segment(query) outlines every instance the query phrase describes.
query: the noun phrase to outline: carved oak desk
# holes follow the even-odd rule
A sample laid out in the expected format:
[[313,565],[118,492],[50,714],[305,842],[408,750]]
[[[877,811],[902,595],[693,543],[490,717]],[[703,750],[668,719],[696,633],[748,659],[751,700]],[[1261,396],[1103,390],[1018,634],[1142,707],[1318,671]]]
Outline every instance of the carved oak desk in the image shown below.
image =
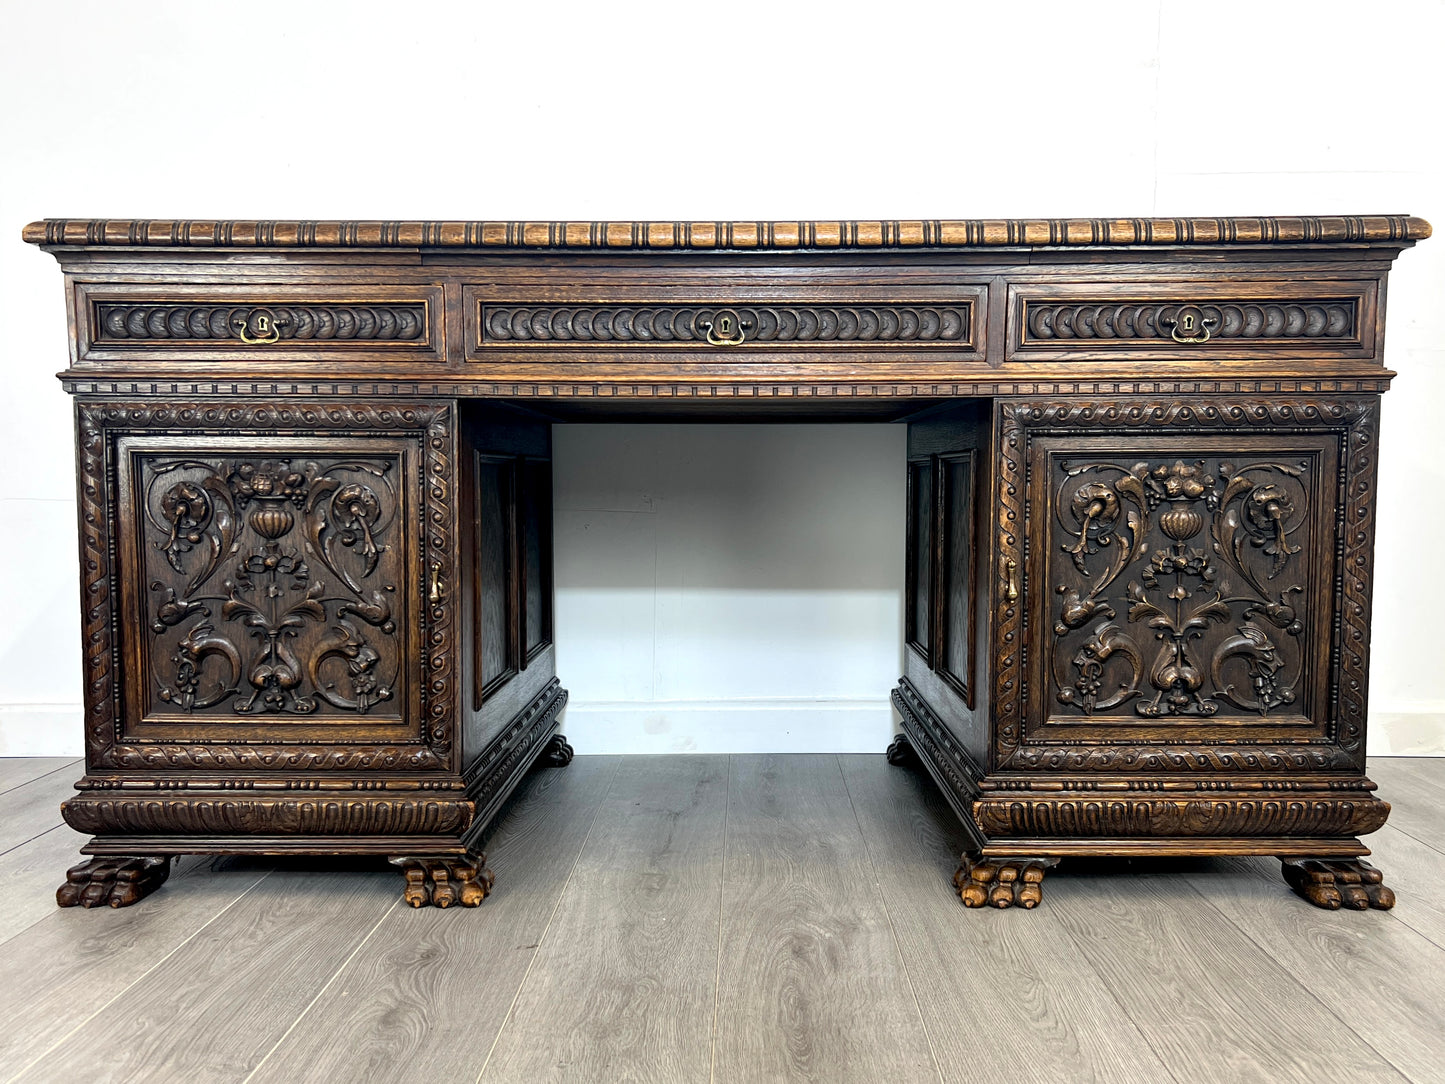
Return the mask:
[[177,853],[381,854],[402,866],[411,904],[478,904],[492,883],[476,843],[506,797],[535,762],[567,763],[552,642],[550,421],[719,415],[737,419],[860,418],[907,420],[906,671],[893,695],[904,728],[889,757],[922,763],[960,816],[972,844],[956,879],[964,904],[1036,905],[1044,870],[1068,855],[1277,854],[1295,890],[1322,907],[1389,907],[1393,900],[1356,836],[1379,829],[1389,811],[1364,773],[1377,436],[1387,273],[1396,254],[1431,232],[1422,219],[1383,216],[1261,219],[708,223],[42,221],[24,230],[63,266],[72,342],[63,384],[76,400],[87,769],[63,816],[93,840],[59,892],[60,904],[129,904],[160,885]]

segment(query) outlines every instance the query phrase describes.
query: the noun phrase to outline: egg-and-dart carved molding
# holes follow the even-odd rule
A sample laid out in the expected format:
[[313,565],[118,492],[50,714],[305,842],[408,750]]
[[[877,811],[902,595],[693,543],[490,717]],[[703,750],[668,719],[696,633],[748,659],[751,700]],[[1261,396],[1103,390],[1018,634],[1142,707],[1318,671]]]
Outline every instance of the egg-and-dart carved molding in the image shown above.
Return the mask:
[[666,221],[151,220],[50,219],[29,223],[21,233],[25,242],[55,246],[421,248],[646,250],[956,248],[1007,246],[1219,245],[1347,243],[1412,243],[1431,236],[1431,225],[1421,218],[1403,215],[1352,216],[1012,219],[960,220]]
[[[1357,341],[1357,302],[1354,298],[1290,301],[1262,299],[1222,300],[1194,303],[1178,301],[1164,303],[1145,301],[1052,301],[1031,299],[1024,300],[1024,344],[1111,340],[1163,340],[1194,343],[1211,339],[1278,340],[1316,339]],[[1180,327],[1186,327],[1191,334],[1181,338]]]
[[370,303],[285,303],[201,304],[185,302],[138,301],[114,302],[95,302],[96,345],[108,345],[159,341],[209,344],[214,342],[260,346],[288,343],[303,344],[334,341],[347,343],[400,342],[426,346],[428,318],[426,302]]
[[[456,723],[452,699],[456,648],[454,522],[452,467],[455,420],[451,405],[419,402],[396,406],[362,403],[89,402],[76,405],[80,502],[86,741],[89,767],[223,771],[375,769],[405,771],[435,771],[450,768]],[[440,598],[421,607],[423,627],[422,737],[418,743],[335,745],[300,743],[183,740],[128,742],[123,739],[122,689],[115,672],[120,646],[119,572],[114,562],[114,510],[116,506],[116,438],[130,432],[207,436],[249,432],[299,437],[325,432],[388,435],[418,442],[422,475],[418,530],[422,568],[439,567]],[[417,599],[427,598],[425,584],[416,583]]]
[[618,304],[481,304],[482,345],[575,343],[714,346],[855,343],[970,345],[971,304],[738,304],[727,306],[688,304],[623,305]]
[[1053,402],[1032,400],[999,402],[1000,441],[995,493],[1000,509],[995,540],[998,562],[1013,560],[1019,568],[1027,568],[1028,511],[1026,506],[1028,443],[1031,434],[1048,431],[1161,429],[1189,433],[1321,431],[1336,433],[1340,440],[1335,578],[1329,603],[1334,617],[1332,640],[1339,663],[1326,700],[1330,731],[1324,742],[1211,745],[1199,743],[1089,745],[1085,742],[1028,742],[1022,710],[1029,697],[1023,637],[1024,597],[1011,601],[1002,589],[995,589],[994,759],[1002,770],[1133,772],[1299,772],[1361,770],[1368,675],[1364,660],[1370,616],[1370,555],[1373,543],[1378,433],[1378,400],[1340,397],[1280,398],[1264,401],[1199,398],[1144,401]]

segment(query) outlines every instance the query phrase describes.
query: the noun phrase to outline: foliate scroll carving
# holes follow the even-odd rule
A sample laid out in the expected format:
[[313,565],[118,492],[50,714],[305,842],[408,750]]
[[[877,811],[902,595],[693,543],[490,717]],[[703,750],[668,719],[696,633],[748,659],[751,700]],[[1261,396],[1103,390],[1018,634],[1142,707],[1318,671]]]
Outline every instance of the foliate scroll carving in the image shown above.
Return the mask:
[[97,302],[96,307],[97,343],[141,341],[203,342],[226,341],[265,346],[277,342],[312,342],[425,341],[427,328],[427,305],[421,301],[363,305],[337,303],[216,305],[173,302]]
[[720,325],[737,328],[725,345],[758,344],[903,343],[909,344],[968,345],[971,336],[972,308],[970,304],[908,305],[740,305],[729,307],[689,305],[525,305],[483,304],[481,310],[482,343],[579,343],[667,345],[720,345],[715,331]]
[[146,454],[137,456],[139,498],[150,528],[143,559],[150,592],[151,665],[159,702],[189,715],[214,709],[236,715],[325,715],[337,710],[362,714],[391,698],[404,662],[394,611],[405,570],[397,520],[402,501],[395,479],[400,470],[395,456],[364,456],[319,460],[304,457],[231,459]]
[[[1008,599],[1000,579],[994,590],[994,755],[999,768],[1029,771],[1180,772],[1323,772],[1362,768],[1378,399],[1320,395],[1247,401],[1204,397],[1111,401],[1008,401],[1000,404],[995,561],[1028,566],[1033,545],[1048,545],[1048,566],[1061,576],[1047,585],[1029,583],[1026,599]],[[1278,450],[1309,446],[1320,453],[1302,458],[1287,454],[1192,457],[1076,457],[1068,465],[1110,461],[1117,467],[1110,480],[1076,475],[1061,499],[1059,479],[1034,481],[1033,442],[1049,435],[1099,433],[1138,434],[1259,435]],[[1310,638],[1316,659],[1337,659],[1309,715],[1319,723],[1297,734],[1221,740],[1181,735],[1166,742],[1118,735],[1114,741],[1064,740],[1058,727],[1034,736],[1035,715],[1052,710],[1091,724],[1149,721],[1136,705],[1158,706],[1157,722],[1201,725],[1211,720],[1200,707],[1227,705],[1238,723],[1303,709],[1300,654]],[[1033,688],[1035,671],[1023,643],[1024,603],[1047,595],[1043,689]],[[1323,552],[1334,541],[1333,582],[1301,575],[1304,551]],[[1142,462],[1164,491],[1152,509],[1147,495],[1120,492],[1145,483],[1133,468]],[[1305,546],[1298,526],[1309,513],[1317,537]],[[1047,496],[1034,513],[1025,496],[1042,485]],[[1159,521],[1179,504],[1170,528],[1187,539],[1171,538]],[[1149,627],[1160,615],[1183,634],[1184,652],[1170,627]],[[1193,615],[1194,608],[1216,602],[1227,608]],[[1190,482],[1187,469],[1168,479],[1176,464],[1201,472]],[[1181,583],[1189,598],[1169,597]]]
[[1296,702],[1307,649],[1300,612],[1308,604],[1307,571],[1299,559],[1311,520],[1311,462],[1253,461],[1247,458],[1171,462],[1062,461],[1053,506],[1072,574],[1054,589],[1061,599],[1053,629],[1054,680],[1057,703],[1090,717],[1129,703],[1139,716],[1214,716],[1225,702],[1262,716]]
[[[77,404],[87,749],[91,766],[172,770],[357,770],[432,771],[450,766],[454,729],[455,573],[452,453],[455,419],[445,404],[158,402]],[[441,598],[410,610],[414,635],[424,649],[426,681],[416,681],[422,729],[416,740],[358,744],[222,740],[197,741],[194,735],[139,741],[126,738],[124,696],[134,676],[117,682],[121,640],[120,570],[114,562],[118,443],[122,437],[159,431],[197,438],[249,433],[293,440],[299,451],[309,438],[337,431],[358,442],[382,436],[414,453],[420,487],[408,503],[422,562],[440,567]],[[341,494],[350,485],[368,485],[383,513],[385,487],[368,471],[319,470],[358,461],[300,455],[286,465],[306,482],[270,477],[271,491],[250,495],[262,457],[198,456],[196,468],[176,469],[136,528],[151,577],[140,582],[148,656],[153,672],[168,675],[173,700],[160,700],[158,682],[145,686],[145,694],[180,718],[202,714],[212,722],[245,720],[231,706],[256,692],[260,718],[292,719],[299,698],[315,697],[317,713],[365,721],[359,706],[396,705],[379,694],[393,680],[378,644],[401,636],[398,596],[421,597],[420,575],[382,579],[400,526],[384,525],[362,493]],[[320,578],[331,595],[326,624],[302,611],[277,639],[304,628],[315,640],[309,652],[287,639],[287,650],[305,665],[302,681],[288,691],[266,629],[224,612],[231,591],[216,588],[208,601],[192,597],[230,579],[239,600],[253,604],[275,628],[285,618],[268,607],[304,603],[306,588]],[[268,541],[300,560],[308,576],[266,567]],[[267,697],[248,677],[259,655],[277,670],[255,674],[281,711],[267,712]],[[239,560],[261,555],[261,570],[246,569],[252,590],[242,590]],[[360,460],[394,464],[383,475],[398,488],[394,456],[362,455]],[[345,572],[365,593],[376,580],[382,597],[360,597],[345,586]],[[170,653],[153,650],[156,624],[168,632]],[[312,537],[302,527],[320,514],[326,528]],[[293,522],[279,539],[267,539],[291,516]],[[356,633],[381,657],[376,660],[356,642]],[[365,577],[372,546],[380,563]],[[255,468],[248,482],[236,468],[247,463]],[[316,696],[318,686],[342,704]],[[397,629],[386,629],[388,605]],[[322,477],[344,484],[316,487]]]
[[[1026,342],[1054,342],[1076,340],[1136,340],[1205,341],[1197,336],[1207,331],[1206,338],[1251,340],[1296,339],[1357,340],[1359,336],[1356,300],[1351,297],[1300,301],[1251,300],[1218,300],[1207,303],[1128,301],[1025,301],[1024,322]],[[1202,325],[1194,338],[1179,340],[1182,315],[1187,322]]]

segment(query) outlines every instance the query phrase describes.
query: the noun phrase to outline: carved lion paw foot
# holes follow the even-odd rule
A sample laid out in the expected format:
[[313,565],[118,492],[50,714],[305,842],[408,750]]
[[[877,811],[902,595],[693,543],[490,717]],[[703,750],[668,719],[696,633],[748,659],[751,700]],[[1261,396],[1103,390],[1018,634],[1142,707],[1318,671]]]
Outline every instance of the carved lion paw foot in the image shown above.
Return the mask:
[[394,857],[389,860],[402,869],[405,877],[404,900],[413,907],[433,906],[444,908],[456,904],[466,907],[476,907],[490,893],[494,880],[493,874],[485,865],[485,856],[479,856],[475,859],[450,857],[434,858]]
[[60,907],[81,906],[88,908],[103,905],[114,907],[128,906],[147,896],[165,882],[170,872],[170,857],[101,857],[91,859],[66,871],[66,882],[57,891],[57,902]]
[[1282,858],[1283,875],[1295,892],[1317,906],[1331,910],[1343,908],[1361,910],[1369,908],[1388,909],[1395,905],[1394,892],[1384,885],[1381,872],[1368,863],[1358,859],[1326,860]]
[[888,762],[893,765],[900,766],[910,764],[914,757],[914,750],[907,736],[901,733],[896,735],[887,748],[885,755]]
[[568,742],[565,736],[559,733],[553,735],[545,747],[540,757],[543,762],[554,767],[565,767],[572,761],[574,754],[573,748]]
[[1041,884],[1046,870],[1057,864],[1057,859],[1041,858],[1017,858],[985,859],[964,855],[954,877],[954,883],[965,907],[990,906],[1004,908],[1017,905],[1030,910],[1041,902]]

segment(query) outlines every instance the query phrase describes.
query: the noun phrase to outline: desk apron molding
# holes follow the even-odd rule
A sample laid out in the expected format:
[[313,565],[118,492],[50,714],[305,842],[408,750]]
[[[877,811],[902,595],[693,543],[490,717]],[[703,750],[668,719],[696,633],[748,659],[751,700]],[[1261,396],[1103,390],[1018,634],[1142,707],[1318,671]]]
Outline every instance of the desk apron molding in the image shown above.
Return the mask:
[[970,839],[954,882],[966,906],[1037,906],[1045,872],[1071,855],[1277,855],[1294,890],[1322,908],[1391,907],[1394,898],[1358,837],[1381,828],[1390,810],[1364,773],[1379,418],[1387,276],[1397,254],[1430,235],[1429,223],[1408,216],[803,222],[42,221],[23,232],[59,260],[71,338],[62,385],[75,399],[87,769],[62,814],[91,839],[57,895],[61,904],[128,906],[161,886],[176,854],[378,854],[400,866],[411,905],[478,905],[494,883],[480,845],[495,814],[528,771],[570,762],[553,643],[551,424],[579,420],[891,421],[906,425],[905,669],[891,697],[902,722],[888,759],[930,775]]

